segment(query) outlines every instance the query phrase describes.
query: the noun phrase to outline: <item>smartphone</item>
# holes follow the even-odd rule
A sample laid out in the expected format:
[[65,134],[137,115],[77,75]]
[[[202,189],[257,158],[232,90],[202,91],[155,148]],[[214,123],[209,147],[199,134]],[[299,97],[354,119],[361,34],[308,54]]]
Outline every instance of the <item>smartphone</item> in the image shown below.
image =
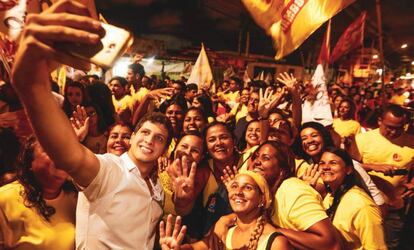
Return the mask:
[[99,44],[95,45],[88,45],[76,43],[60,43],[56,45],[57,49],[65,51],[67,53],[90,62],[103,68],[108,69],[112,67],[117,59],[124,54],[127,49],[133,44],[133,38],[132,34],[128,31],[124,29],[108,24],[102,23],[102,26],[105,30],[105,36],[101,40]]

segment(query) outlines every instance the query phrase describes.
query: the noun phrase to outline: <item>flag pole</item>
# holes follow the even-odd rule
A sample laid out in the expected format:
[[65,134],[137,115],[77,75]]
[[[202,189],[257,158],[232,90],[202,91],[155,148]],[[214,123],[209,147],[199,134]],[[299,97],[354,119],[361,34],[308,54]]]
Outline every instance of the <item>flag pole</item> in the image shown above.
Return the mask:
[[382,29],[382,22],[381,9],[381,5],[380,0],[376,0],[376,11],[377,21],[378,35],[378,39],[380,54],[380,60],[382,71],[381,77],[382,91],[383,95],[384,94],[385,82],[384,84],[385,78],[384,79],[385,71],[385,65],[383,49]]

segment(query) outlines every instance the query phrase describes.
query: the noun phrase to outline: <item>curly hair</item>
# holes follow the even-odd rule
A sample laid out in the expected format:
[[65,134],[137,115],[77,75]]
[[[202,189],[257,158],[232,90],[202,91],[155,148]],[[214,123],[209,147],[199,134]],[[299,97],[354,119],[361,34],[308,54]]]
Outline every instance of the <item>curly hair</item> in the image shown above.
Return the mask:
[[20,183],[24,188],[24,191],[20,193],[24,199],[24,205],[29,208],[34,207],[42,217],[48,221],[50,221],[50,217],[56,212],[54,207],[48,206],[43,198],[43,192],[42,188],[40,184],[36,179],[33,172],[31,170],[32,161],[34,160],[34,149],[37,142],[36,138],[33,136],[28,138],[21,151],[19,157],[19,162],[17,166],[17,178]]
[[[34,153],[35,147],[37,140],[33,135],[26,140],[21,150],[18,158],[17,171],[17,178],[19,182],[24,188],[21,193],[21,195],[24,199],[24,205],[29,208],[35,208],[40,215],[47,221],[50,221],[50,217],[56,212],[55,208],[46,204],[46,202],[43,197],[43,192],[41,184],[37,180],[32,170],[32,163],[34,159]],[[68,181],[62,187],[63,191],[68,192],[76,192],[74,185]]]

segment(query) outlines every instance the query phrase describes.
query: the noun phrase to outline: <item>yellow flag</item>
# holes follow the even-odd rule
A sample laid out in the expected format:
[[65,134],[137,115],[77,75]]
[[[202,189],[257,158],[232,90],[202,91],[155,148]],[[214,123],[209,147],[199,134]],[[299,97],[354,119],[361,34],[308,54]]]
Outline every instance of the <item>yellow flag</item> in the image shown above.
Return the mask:
[[258,25],[265,29],[268,34],[272,37],[276,51],[275,60],[280,59],[292,52],[297,48],[317,29],[326,21],[356,0],[242,0],[244,4],[251,14]]

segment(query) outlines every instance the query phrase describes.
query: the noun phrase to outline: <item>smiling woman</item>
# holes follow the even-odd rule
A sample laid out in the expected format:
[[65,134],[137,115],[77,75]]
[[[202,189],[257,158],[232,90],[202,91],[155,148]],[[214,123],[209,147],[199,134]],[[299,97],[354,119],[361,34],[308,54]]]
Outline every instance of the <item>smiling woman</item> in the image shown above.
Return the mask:
[[328,195],[324,199],[324,205],[333,224],[341,234],[342,244],[345,249],[387,249],[384,238],[381,213],[379,208],[374,202],[362,181],[355,173],[352,160],[348,153],[342,149],[329,147],[325,151],[322,156],[319,164],[322,171],[321,176],[329,191]]
[[[232,208],[236,216],[235,226],[231,227],[226,233],[216,235],[221,239],[225,239],[224,242],[220,241],[215,244],[209,241],[209,236],[200,241],[191,244],[191,249],[209,249],[217,247],[229,249],[246,249],[250,250],[259,249],[280,249],[278,250],[292,249],[287,239],[279,233],[277,233],[275,228],[268,222],[272,202],[270,190],[265,179],[259,173],[244,170],[237,174],[228,186],[228,198]],[[160,245],[165,247],[172,243],[171,238],[177,238],[177,235],[170,235],[170,229],[171,223],[167,223],[167,230],[165,230],[163,222],[160,226],[161,233],[160,241]],[[180,231],[180,225],[176,223],[174,232]]]

